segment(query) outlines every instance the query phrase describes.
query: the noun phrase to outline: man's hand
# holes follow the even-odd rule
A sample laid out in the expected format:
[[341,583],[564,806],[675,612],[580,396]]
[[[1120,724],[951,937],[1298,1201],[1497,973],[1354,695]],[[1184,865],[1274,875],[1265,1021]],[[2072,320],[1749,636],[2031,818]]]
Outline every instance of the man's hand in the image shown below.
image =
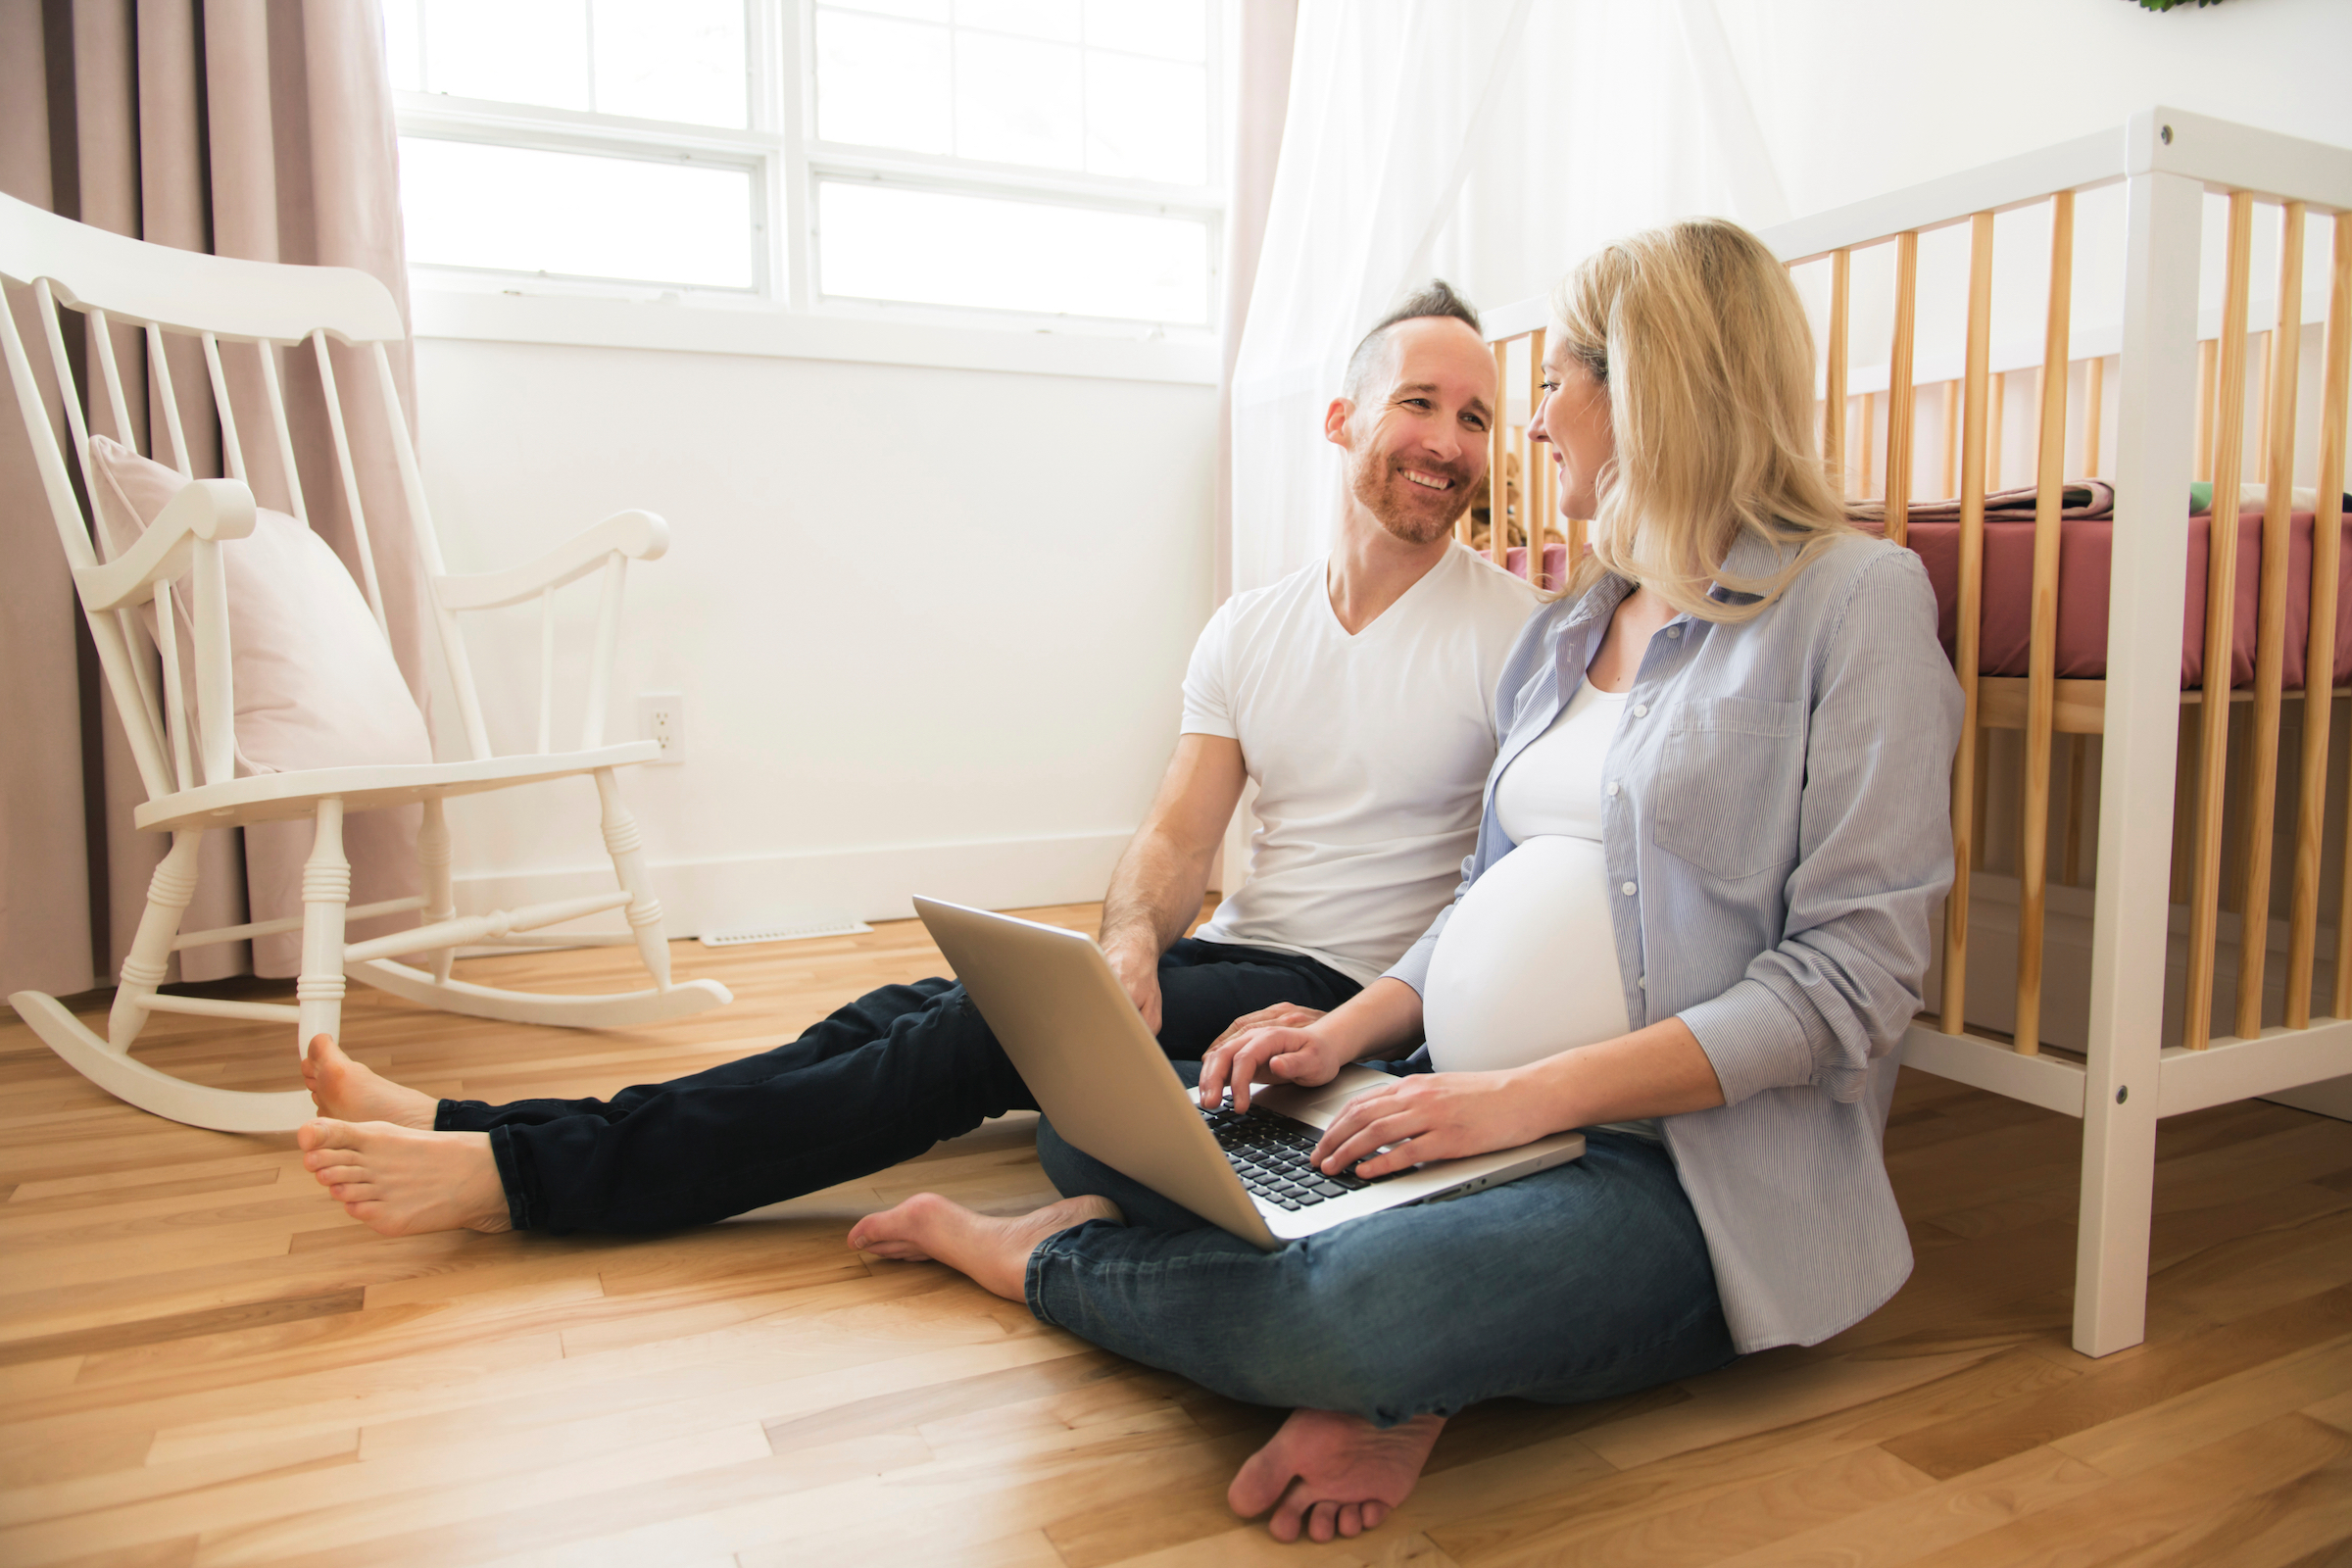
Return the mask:
[[1352,1057],[1348,1051],[1310,1028],[1259,1027],[1227,1037],[1205,1054],[1199,1085],[1200,1104],[1215,1108],[1230,1087],[1236,1111],[1248,1110],[1252,1084],[1259,1078],[1310,1086],[1329,1082]]
[[1152,1034],[1156,1036],[1162,1024],[1162,999],[1158,976],[1158,962],[1156,954],[1144,954],[1128,946],[1105,951],[1105,959]]
[[1258,1028],[1273,1027],[1301,1029],[1326,1014],[1323,1010],[1288,1003],[1279,1003],[1236,1018],[1211,1044],[1211,1050],[1240,1034]]
[[1548,1108],[1543,1096],[1530,1092],[1517,1070],[1416,1074],[1351,1099],[1326,1129],[1311,1157],[1319,1170],[1373,1178],[1428,1162],[1513,1148],[1558,1130],[1544,1123]]

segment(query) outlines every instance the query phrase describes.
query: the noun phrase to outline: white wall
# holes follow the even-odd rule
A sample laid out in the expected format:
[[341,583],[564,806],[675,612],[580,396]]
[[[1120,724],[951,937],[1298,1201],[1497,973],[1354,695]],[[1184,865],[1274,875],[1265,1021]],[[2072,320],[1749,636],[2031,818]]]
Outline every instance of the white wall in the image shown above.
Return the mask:
[[[1202,385],[796,359],[427,338],[418,343],[418,398],[427,482],[452,571],[513,564],[622,507],[660,512],[674,529],[667,558],[630,570],[628,619],[608,736],[633,737],[637,692],[685,694],[687,762],[624,775],[677,936],[819,910],[898,917],[918,890],[1001,906],[1099,897],[1112,858],[1140,816],[1174,738],[1182,663],[1209,607],[1215,389]],[[610,888],[588,785],[578,782],[464,801],[454,808],[463,907]],[[520,608],[466,619],[495,748],[529,750],[537,704],[537,612]],[[594,583],[567,590],[557,742],[577,733]],[[457,729],[446,702],[435,715],[446,745]]]

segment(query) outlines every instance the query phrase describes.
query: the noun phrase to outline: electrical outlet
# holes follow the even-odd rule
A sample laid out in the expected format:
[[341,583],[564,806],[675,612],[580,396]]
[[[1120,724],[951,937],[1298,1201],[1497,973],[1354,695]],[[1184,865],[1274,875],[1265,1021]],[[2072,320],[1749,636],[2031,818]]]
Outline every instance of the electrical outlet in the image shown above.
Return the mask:
[[652,761],[659,764],[679,764],[685,760],[684,745],[685,735],[683,696],[677,693],[642,693],[638,700],[638,720],[639,738],[657,741],[661,752]]

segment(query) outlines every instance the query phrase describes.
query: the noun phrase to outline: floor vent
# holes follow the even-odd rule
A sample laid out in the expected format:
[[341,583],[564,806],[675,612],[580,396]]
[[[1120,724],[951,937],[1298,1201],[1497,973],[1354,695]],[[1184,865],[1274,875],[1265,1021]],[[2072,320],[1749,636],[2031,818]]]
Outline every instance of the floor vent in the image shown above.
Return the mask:
[[737,930],[702,935],[699,940],[705,947],[717,948],[866,933],[872,929],[868,924],[843,914],[819,914]]

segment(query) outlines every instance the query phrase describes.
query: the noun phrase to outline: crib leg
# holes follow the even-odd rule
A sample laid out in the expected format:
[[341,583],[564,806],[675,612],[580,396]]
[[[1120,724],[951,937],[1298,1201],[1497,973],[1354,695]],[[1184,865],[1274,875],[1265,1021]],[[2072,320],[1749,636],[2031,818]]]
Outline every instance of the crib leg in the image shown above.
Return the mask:
[[[2104,1052],[2094,1043],[2086,1076],[2073,1341],[2074,1348],[2086,1356],[2104,1356],[2144,1341],[2157,1110],[2154,1071],[2129,1075],[2119,1070],[2112,1045]],[[2134,1095],[2121,1079],[2136,1076],[2144,1087]]]

